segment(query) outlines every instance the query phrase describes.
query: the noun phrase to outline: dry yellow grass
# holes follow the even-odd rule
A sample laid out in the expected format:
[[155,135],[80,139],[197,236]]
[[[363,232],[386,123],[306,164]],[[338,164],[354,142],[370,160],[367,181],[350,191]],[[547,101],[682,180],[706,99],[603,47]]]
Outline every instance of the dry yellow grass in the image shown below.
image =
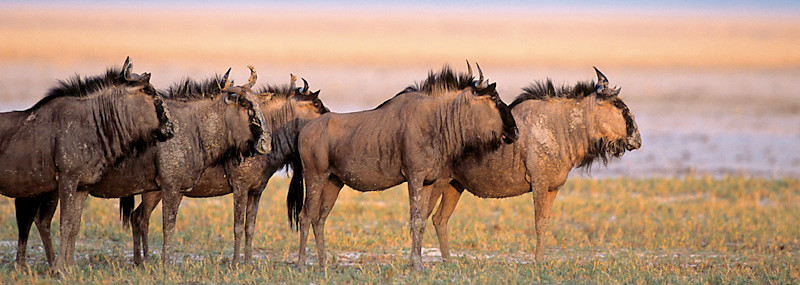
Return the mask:
[[573,14],[539,11],[491,11],[443,10],[416,12],[405,9],[387,10],[335,10],[286,8],[280,7],[202,9],[152,8],[92,8],[11,6],[0,10],[0,63],[10,61],[55,61],[66,65],[88,60],[115,62],[129,54],[140,61],[176,62],[221,61],[227,64],[240,60],[286,64],[384,65],[438,65],[444,62],[460,62],[466,58],[497,66],[592,66],[723,68],[791,68],[800,66],[800,18],[735,15],[678,15],[672,14],[632,15],[622,12],[581,12]]

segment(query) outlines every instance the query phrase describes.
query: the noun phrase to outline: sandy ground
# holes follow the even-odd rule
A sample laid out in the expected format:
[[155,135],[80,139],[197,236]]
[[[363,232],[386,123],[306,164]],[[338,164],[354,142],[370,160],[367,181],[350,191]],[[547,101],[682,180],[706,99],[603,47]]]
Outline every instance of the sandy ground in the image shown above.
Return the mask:
[[107,65],[119,65],[127,54],[134,58],[135,70],[153,72],[153,84],[162,88],[183,77],[201,78],[234,67],[233,77],[245,81],[248,63],[258,67],[261,83],[287,83],[290,71],[309,80],[313,89],[322,89],[321,97],[333,111],[350,111],[371,108],[445,63],[463,70],[464,58],[479,62],[491,80],[496,82],[507,103],[528,83],[549,77],[562,84],[595,78],[591,66],[596,65],[607,74],[613,84],[623,87],[622,95],[636,116],[643,138],[643,148],[592,172],[594,176],[652,176],[698,174],[739,174],[800,177],[800,51],[800,17],[756,15],[681,15],[662,13],[628,15],[619,11],[569,13],[548,11],[457,11],[365,10],[303,10],[296,8],[266,7],[216,10],[212,9],[103,8],[37,7],[13,5],[0,8],[0,111],[24,109],[36,102],[56,81],[76,74],[99,74]]

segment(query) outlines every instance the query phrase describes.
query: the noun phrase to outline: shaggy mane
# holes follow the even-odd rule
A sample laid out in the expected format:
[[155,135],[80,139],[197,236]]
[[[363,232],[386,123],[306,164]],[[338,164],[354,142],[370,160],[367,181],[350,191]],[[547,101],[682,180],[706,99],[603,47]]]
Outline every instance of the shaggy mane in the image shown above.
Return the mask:
[[589,95],[593,94],[598,89],[599,85],[593,81],[587,82],[579,82],[573,86],[563,85],[556,87],[550,78],[544,81],[538,81],[531,84],[523,89],[523,93],[516,98],[509,106],[511,108],[527,100],[545,100],[555,98],[571,99],[580,100]]
[[218,94],[222,92],[220,88],[221,76],[217,75],[201,82],[198,82],[188,78],[183,79],[182,81],[174,84],[167,89],[159,92],[164,98],[186,101],[191,101],[209,99],[213,99]]
[[296,93],[296,89],[289,84],[284,84],[282,85],[267,85],[260,88],[257,91],[258,94],[267,93],[272,93],[272,99],[288,99],[292,97]]
[[121,68],[113,67],[107,69],[104,75],[88,76],[82,77],[76,74],[71,78],[65,81],[59,79],[59,85],[50,89],[45,97],[40,100],[32,107],[28,111],[35,110],[55,99],[63,97],[85,97],[98,91],[116,85],[129,82],[123,77]]
[[451,69],[448,65],[445,65],[440,72],[436,73],[429,71],[428,77],[421,82],[418,82],[405,88],[396,95],[388,100],[382,103],[374,109],[378,109],[385,105],[397,96],[408,93],[417,92],[428,95],[433,96],[447,92],[462,90],[467,88],[474,87],[475,78],[466,73],[457,73]]

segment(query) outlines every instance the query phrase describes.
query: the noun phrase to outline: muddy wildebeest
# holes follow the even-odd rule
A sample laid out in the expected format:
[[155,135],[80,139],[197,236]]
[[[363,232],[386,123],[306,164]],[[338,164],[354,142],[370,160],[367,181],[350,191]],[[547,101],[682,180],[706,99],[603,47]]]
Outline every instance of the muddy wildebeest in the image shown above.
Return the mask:
[[270,151],[270,134],[264,129],[263,116],[255,98],[250,89],[255,84],[256,74],[252,66],[250,80],[243,86],[231,87],[227,81],[228,73],[221,80],[217,78],[201,83],[186,80],[161,93],[166,98],[165,103],[170,109],[174,126],[174,138],[153,147],[134,157],[127,158],[111,169],[96,183],[80,188],[96,197],[109,198],[125,198],[150,191],[161,190],[164,194],[164,249],[161,262],[168,263],[170,244],[182,190],[194,188],[204,170],[215,165],[223,164],[229,160],[249,156],[256,152],[264,154]]
[[[153,143],[169,139],[172,135],[172,123],[167,109],[149,82],[150,74],[131,74],[132,66],[128,57],[122,69],[109,68],[104,75],[82,78],[77,76],[67,81],[61,81],[59,86],[50,90],[46,96],[28,110],[0,113],[0,193],[15,198],[19,236],[16,263],[25,264],[26,246],[31,224],[35,220],[44,245],[48,261],[55,271],[72,263],[74,252],[74,237],[78,230],[83,199],[77,190],[78,186],[96,182],[106,170],[124,157]],[[61,244],[58,259],[55,260],[49,233],[50,222],[59,200],[61,204]]]
[[411,86],[373,110],[342,114],[328,113],[313,121],[301,130],[298,141],[302,167],[295,170],[295,176],[305,175],[306,195],[304,202],[302,185],[290,185],[288,197],[290,223],[293,219],[299,224],[300,240],[298,266],[303,268],[309,222],[313,225],[319,264],[325,267],[324,225],[341,188],[345,184],[359,191],[380,191],[407,181],[410,205],[410,220],[412,240],[411,265],[414,270],[421,270],[421,240],[425,224],[424,216],[432,185],[444,181],[449,182],[454,162],[464,156],[480,154],[497,147],[504,139],[508,144],[516,139],[516,126],[508,108],[499,98],[494,83],[487,86],[482,77],[476,82],[471,74],[456,74],[446,65],[439,74],[430,73],[427,79],[416,86]]
[[426,218],[430,215],[438,198],[443,197],[432,220],[436,230],[443,259],[449,259],[449,248],[447,234],[447,223],[464,189],[480,198],[504,198],[518,196],[529,192],[533,193],[537,242],[535,253],[536,260],[540,260],[543,255],[542,243],[547,231],[552,204],[560,187],[564,184],[571,168],[590,167],[598,158],[606,165],[609,156],[616,157],[623,155],[625,151],[638,149],[641,145],[641,138],[633,115],[618,95],[620,90],[609,88],[608,79],[595,67],[599,82],[582,82],[572,87],[554,87],[551,81],[539,82],[524,89],[523,93],[509,106],[520,129],[520,138],[516,143],[502,146],[496,151],[479,157],[470,157],[462,161],[454,172],[455,180],[450,184],[440,184],[433,190]]
[[[319,92],[311,92],[304,78],[304,88],[295,88],[296,77],[292,75],[290,84],[279,86],[267,86],[258,90],[258,102],[264,114],[265,125],[272,133],[272,151],[267,154],[244,158],[240,161],[229,161],[221,165],[206,169],[196,186],[182,194],[188,197],[212,197],[234,193],[234,255],[232,263],[238,262],[243,229],[245,234],[244,261],[249,264],[252,260],[251,247],[260,196],[271,176],[280,169],[287,166],[297,157],[297,138],[301,128],[320,115],[329,111],[318,98]],[[147,238],[150,215],[161,199],[161,193],[156,191],[143,194],[142,201],[133,213],[123,213],[123,220],[130,216],[134,238],[134,261],[138,263],[147,258],[149,251]]]

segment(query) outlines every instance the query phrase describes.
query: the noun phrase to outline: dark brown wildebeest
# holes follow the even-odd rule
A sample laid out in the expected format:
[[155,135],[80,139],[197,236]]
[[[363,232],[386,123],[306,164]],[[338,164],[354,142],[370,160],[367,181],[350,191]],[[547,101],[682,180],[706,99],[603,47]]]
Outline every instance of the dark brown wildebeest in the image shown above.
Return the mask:
[[[236,264],[239,259],[242,232],[245,232],[244,261],[249,264],[252,260],[252,241],[260,196],[271,176],[277,171],[293,162],[298,163],[297,138],[301,128],[320,115],[329,111],[318,98],[319,92],[311,92],[304,78],[304,88],[295,88],[296,78],[292,75],[290,84],[279,86],[267,86],[258,90],[258,102],[264,114],[265,125],[272,133],[272,151],[268,154],[249,157],[239,161],[229,161],[221,165],[206,169],[196,186],[182,194],[188,197],[212,197],[234,193],[234,255],[232,263]],[[123,220],[126,220],[125,216],[131,216],[134,245],[134,260],[137,264],[148,258],[149,250],[147,239],[150,215],[161,199],[161,193],[156,191],[143,194],[141,203],[133,213],[123,213]]]
[[[264,127],[264,119],[256,97],[250,89],[255,83],[257,75],[252,67],[250,80],[243,86],[231,87],[227,81],[228,73],[221,79],[215,78],[200,84],[187,79],[163,92],[166,105],[170,108],[175,129],[175,138],[148,149],[138,156],[126,159],[112,169],[97,183],[82,188],[94,196],[105,198],[125,198],[151,191],[159,190],[164,194],[163,214],[164,238],[163,263],[168,264],[172,236],[182,191],[196,187],[205,170],[216,165],[223,165],[230,160],[238,160],[256,153],[266,154],[271,150],[270,134]],[[127,211],[121,207],[121,212]]]
[[[27,237],[34,219],[43,241],[48,261],[54,271],[72,263],[74,252],[74,237],[78,230],[83,200],[77,186],[96,182],[107,169],[126,156],[158,141],[166,140],[172,136],[172,123],[167,109],[149,82],[150,74],[139,75],[131,73],[132,66],[128,57],[122,69],[110,68],[101,76],[81,78],[77,76],[50,90],[46,96],[28,110],[0,113],[0,193],[15,198],[19,235],[17,264],[25,264]],[[49,233],[50,221],[60,200],[61,206],[61,245],[58,258],[55,262]]]
[[438,184],[431,196],[427,216],[431,214],[438,199],[443,197],[432,220],[436,230],[443,259],[449,259],[449,248],[447,234],[447,223],[464,189],[480,198],[502,198],[518,196],[529,192],[533,193],[537,242],[535,253],[536,261],[543,257],[542,242],[547,231],[552,204],[560,187],[564,184],[571,169],[590,166],[599,158],[605,165],[610,157],[619,157],[629,150],[638,149],[641,145],[641,138],[633,115],[618,95],[620,90],[609,88],[608,79],[595,67],[599,82],[582,82],[572,87],[554,87],[551,81],[539,82],[524,89],[524,93],[517,97],[510,106],[520,130],[520,138],[516,143],[502,146],[496,151],[479,157],[470,157],[462,161],[454,172],[455,180],[450,184]]
[[[261,127],[263,119],[257,104],[251,104],[254,96],[244,93],[246,87],[234,87],[226,88],[236,92],[230,94],[221,87],[227,80],[227,73],[222,80],[218,77],[203,83],[197,83],[190,80],[186,80],[161,93],[167,97],[164,104],[180,111],[174,115],[180,120],[174,120],[175,124],[180,124],[180,130],[175,130],[176,135],[195,144],[189,146],[183,162],[189,170],[195,171],[205,163],[223,163],[227,160],[253,152],[253,148],[259,152],[268,152],[270,147],[266,138],[258,140],[258,144],[253,144],[254,138],[270,135]],[[78,193],[82,193],[81,202],[86,198],[86,192],[96,197],[111,198],[126,197],[148,191],[158,190],[162,176],[172,178],[174,174],[159,174],[157,167],[163,163],[160,153],[164,148],[177,149],[176,145],[163,143],[140,151],[136,154],[123,159],[109,169],[96,183],[81,186]],[[251,76],[251,83],[255,82],[255,72]]]
[[373,110],[343,114],[328,113],[313,121],[300,131],[299,150],[303,167],[295,170],[295,176],[305,175],[306,195],[304,202],[302,185],[291,185],[287,198],[290,222],[294,220],[299,223],[300,239],[298,267],[303,267],[309,223],[313,225],[319,264],[325,267],[324,225],[341,188],[345,184],[359,191],[380,191],[407,181],[410,205],[410,220],[412,240],[411,265],[414,270],[422,269],[421,240],[425,224],[425,213],[432,186],[442,181],[449,184],[454,162],[466,155],[478,155],[497,147],[504,140],[509,143],[517,139],[516,126],[507,105],[502,102],[495,90],[496,84],[485,85],[482,72],[477,83],[471,74],[456,74],[447,66],[438,74],[431,73],[421,84],[409,87]]

